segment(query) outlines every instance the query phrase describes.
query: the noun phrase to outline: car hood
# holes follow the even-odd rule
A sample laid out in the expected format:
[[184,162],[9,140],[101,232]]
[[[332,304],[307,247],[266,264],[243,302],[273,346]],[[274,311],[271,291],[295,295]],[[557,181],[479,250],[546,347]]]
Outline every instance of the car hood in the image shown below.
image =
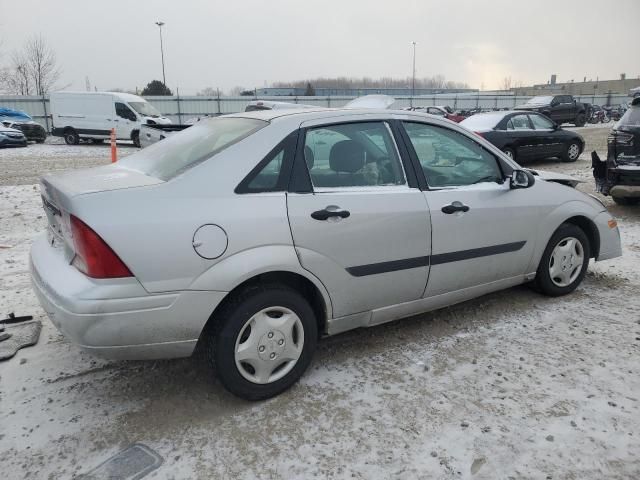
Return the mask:
[[550,106],[548,105],[550,104],[544,104],[540,103],[542,104],[523,104],[515,107],[516,110],[530,110],[537,109]]
[[546,181],[554,182],[564,184],[569,186],[574,187],[579,183],[584,183],[584,180],[581,180],[572,176],[556,172],[551,172],[531,169],[527,169],[536,176]]

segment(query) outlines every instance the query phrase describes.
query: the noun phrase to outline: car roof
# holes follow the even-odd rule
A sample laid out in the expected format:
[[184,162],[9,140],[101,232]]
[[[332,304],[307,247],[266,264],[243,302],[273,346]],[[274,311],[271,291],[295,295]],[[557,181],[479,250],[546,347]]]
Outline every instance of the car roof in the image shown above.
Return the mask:
[[399,114],[406,115],[413,112],[402,110],[376,109],[360,109],[338,108],[328,108],[319,107],[313,108],[262,110],[247,112],[243,112],[227,115],[224,117],[249,118],[253,118],[268,121],[285,117],[294,117],[302,122],[308,120],[345,116],[364,115],[377,115],[389,117],[393,114]]

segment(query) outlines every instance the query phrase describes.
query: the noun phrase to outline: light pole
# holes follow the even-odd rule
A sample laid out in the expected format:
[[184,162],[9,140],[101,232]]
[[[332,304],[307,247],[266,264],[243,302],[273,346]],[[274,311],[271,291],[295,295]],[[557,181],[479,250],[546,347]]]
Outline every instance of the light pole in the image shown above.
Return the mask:
[[416,46],[416,42],[412,40],[413,52],[413,59],[412,80],[412,93],[411,98],[410,105],[413,106],[413,98],[415,95],[415,64]]
[[166,23],[159,21],[154,23],[159,27],[160,37],[161,56],[162,62],[163,83],[166,89],[165,67],[164,62],[163,43],[162,34],[162,26]]

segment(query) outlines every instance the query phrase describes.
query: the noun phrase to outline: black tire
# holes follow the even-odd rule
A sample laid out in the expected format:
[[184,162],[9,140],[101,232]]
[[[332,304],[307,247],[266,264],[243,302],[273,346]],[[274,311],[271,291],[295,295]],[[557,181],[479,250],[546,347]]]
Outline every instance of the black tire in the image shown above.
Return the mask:
[[[534,287],[540,292],[549,296],[560,296],[568,294],[575,290],[582,281],[586,273],[591,253],[590,243],[588,237],[582,229],[576,225],[565,223],[560,226],[552,236],[547,245],[540,261],[534,282]],[[566,238],[573,238],[579,241],[582,247],[584,257],[582,267],[578,275],[567,286],[559,286],[551,277],[550,268],[551,257],[556,246],[563,242]]]
[[75,130],[70,128],[64,131],[64,139],[66,144],[69,145],[78,145],[80,142],[80,138],[78,134]]
[[135,147],[140,148],[141,148],[141,145],[139,135],[139,131],[134,131],[131,136],[131,138],[133,142]]
[[564,152],[562,156],[562,162],[573,162],[577,161],[580,155],[582,149],[580,143],[576,141],[572,141],[566,145]]
[[38,139],[37,138],[36,143],[41,144],[45,143],[45,139]]
[[586,121],[586,116],[584,113],[580,113],[576,118],[574,124],[577,127],[582,127],[585,125]]
[[612,198],[616,204],[624,206],[635,205],[639,204],[640,202],[640,198],[634,197],[622,197],[612,196]]
[[516,154],[514,149],[510,148],[505,148],[501,150],[504,152],[502,153],[504,153],[513,160],[516,161]]
[[[317,344],[318,330],[315,314],[307,301],[300,293],[286,286],[275,284],[254,286],[236,294],[225,304],[212,320],[214,324],[204,332],[204,348],[209,363],[225,388],[238,397],[252,401],[262,400],[278,395],[292,386],[302,375],[310,363]],[[304,339],[300,356],[291,370],[281,378],[266,384],[254,383],[243,376],[236,364],[235,355],[236,342],[251,317],[262,310],[270,307],[284,307],[294,312],[301,321]]]
[[96,139],[94,138],[89,140],[92,142],[90,143],[98,145],[99,144],[103,144],[104,140],[105,139]]

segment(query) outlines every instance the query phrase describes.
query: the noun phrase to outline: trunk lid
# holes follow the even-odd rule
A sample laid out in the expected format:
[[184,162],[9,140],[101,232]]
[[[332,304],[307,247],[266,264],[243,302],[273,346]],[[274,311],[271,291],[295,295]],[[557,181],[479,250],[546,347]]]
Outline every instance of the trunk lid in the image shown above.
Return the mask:
[[52,174],[43,176],[40,181],[40,188],[43,207],[48,219],[48,239],[53,248],[61,248],[67,260],[71,261],[75,253],[71,230],[70,215],[74,213],[73,203],[75,198],[82,195],[114,190],[155,185],[165,183],[161,180],[132,170],[113,165],[67,172],[60,174]]

